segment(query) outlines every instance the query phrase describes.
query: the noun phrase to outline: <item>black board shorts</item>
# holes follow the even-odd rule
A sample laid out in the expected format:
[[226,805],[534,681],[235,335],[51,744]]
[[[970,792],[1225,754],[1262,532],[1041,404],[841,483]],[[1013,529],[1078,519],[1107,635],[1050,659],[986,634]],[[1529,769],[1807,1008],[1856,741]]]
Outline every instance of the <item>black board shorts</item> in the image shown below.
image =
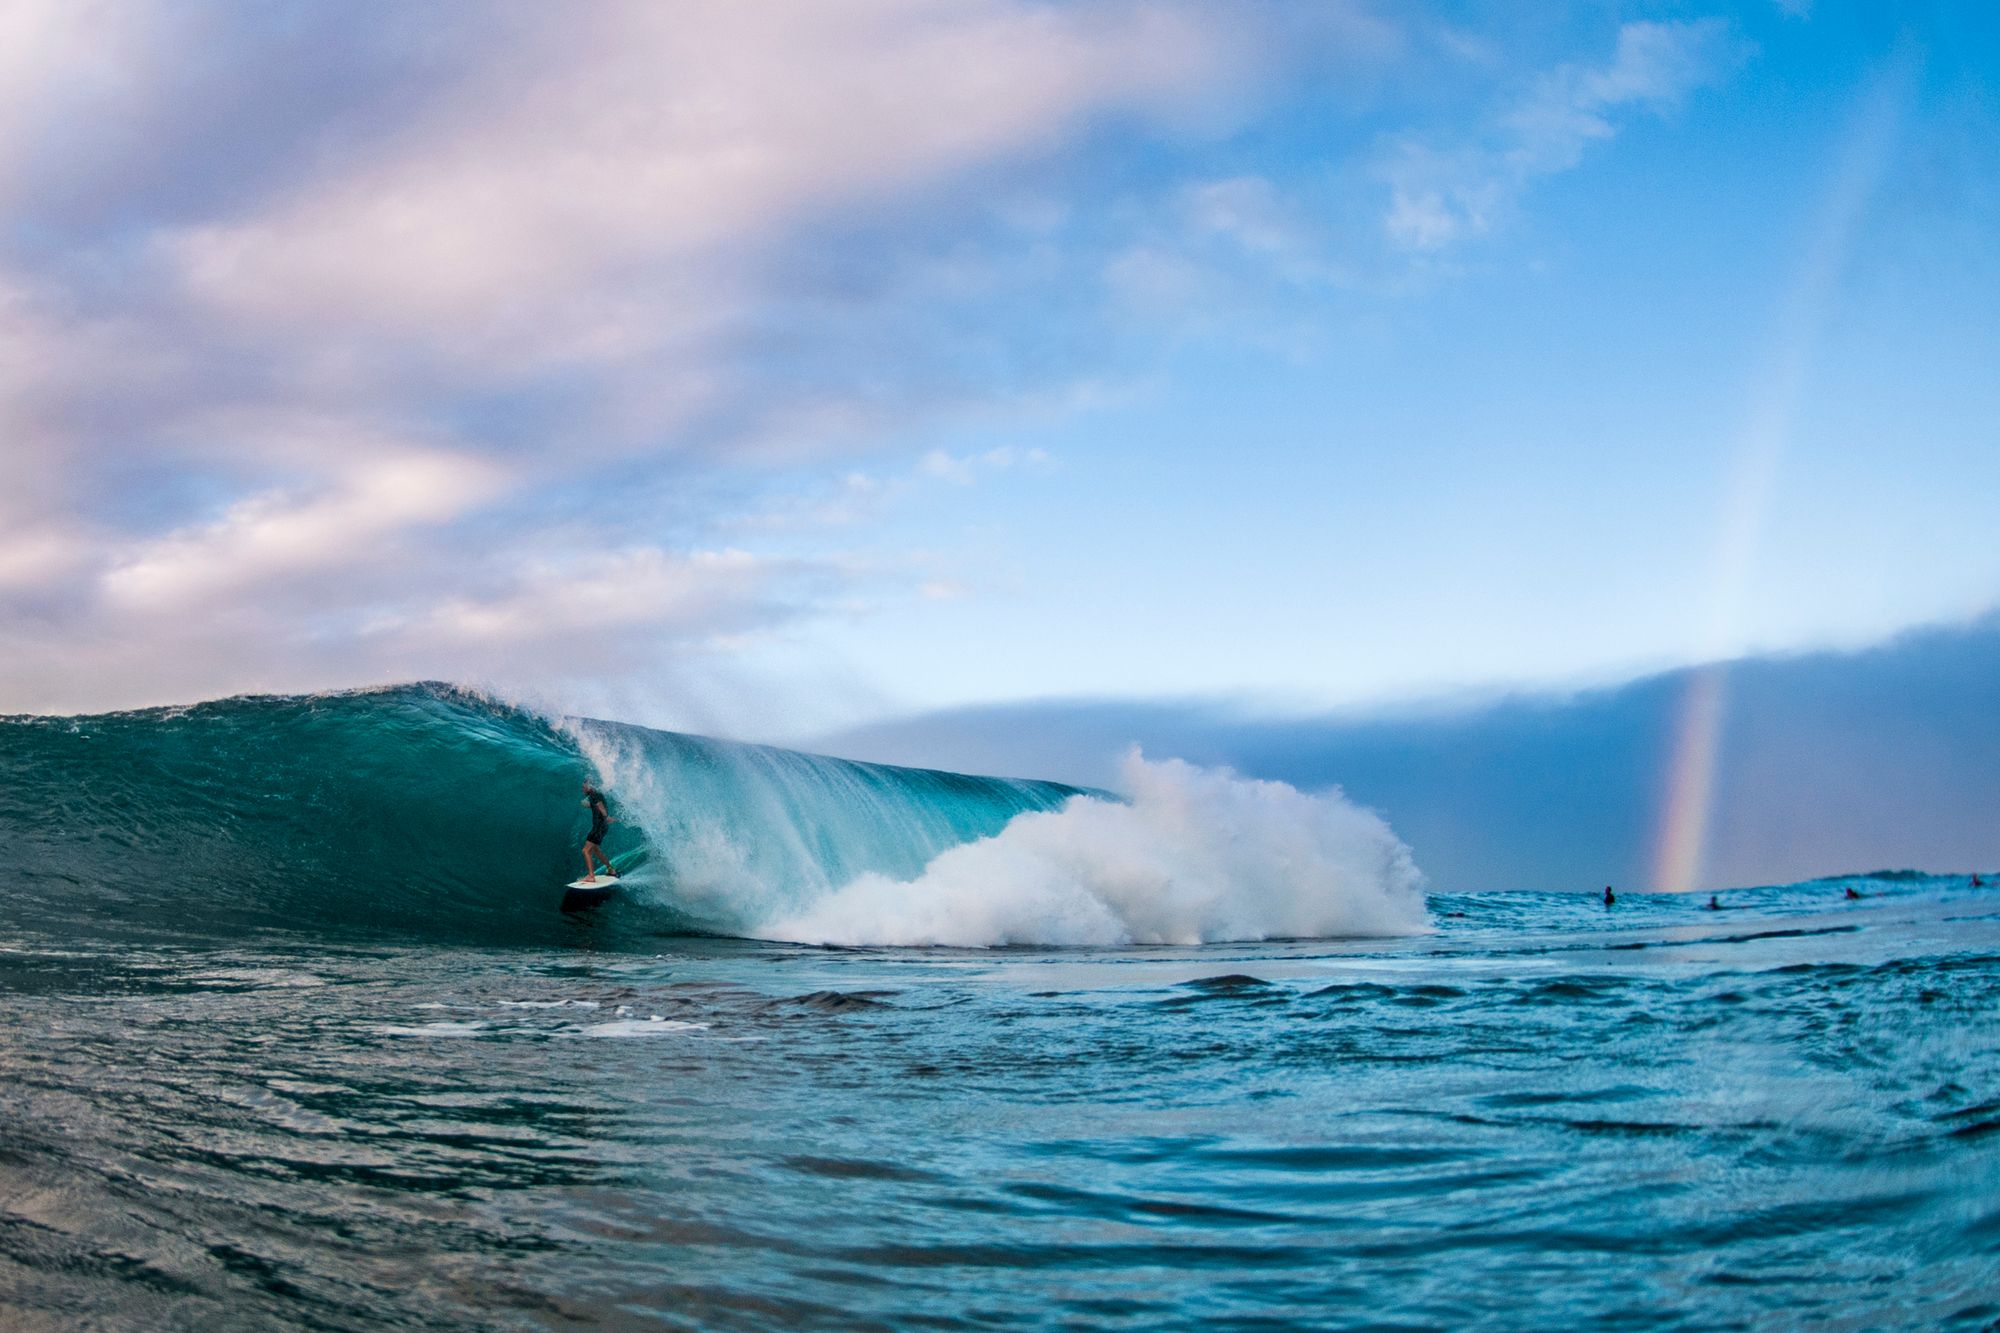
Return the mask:
[[601,843],[608,830],[608,824],[601,822],[594,822],[585,841],[595,844]]

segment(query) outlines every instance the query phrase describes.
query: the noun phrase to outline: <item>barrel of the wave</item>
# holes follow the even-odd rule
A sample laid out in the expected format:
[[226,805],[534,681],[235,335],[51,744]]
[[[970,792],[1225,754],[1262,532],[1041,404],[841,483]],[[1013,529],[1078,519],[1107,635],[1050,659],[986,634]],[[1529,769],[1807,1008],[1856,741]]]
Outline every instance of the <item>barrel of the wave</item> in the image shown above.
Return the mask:
[[[615,805],[618,824],[612,828],[614,863],[621,872],[643,869],[617,892],[580,880],[569,883],[564,901],[571,909],[613,904],[619,912],[659,912],[668,928],[723,935],[758,935],[770,923],[868,874],[913,878],[945,850],[997,834],[1021,813],[1055,809],[1079,792],[1064,784],[968,775],[865,763],[610,722],[570,719],[561,724]],[[599,900],[569,898],[571,890]],[[617,846],[620,836],[638,845]]]

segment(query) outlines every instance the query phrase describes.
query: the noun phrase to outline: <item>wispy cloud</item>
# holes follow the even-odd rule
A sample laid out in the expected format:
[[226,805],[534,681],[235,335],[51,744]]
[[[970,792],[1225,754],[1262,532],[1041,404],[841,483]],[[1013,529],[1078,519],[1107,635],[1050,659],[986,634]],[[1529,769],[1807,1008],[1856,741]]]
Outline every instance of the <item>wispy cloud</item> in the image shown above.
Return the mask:
[[325,573],[380,560],[383,545],[410,528],[442,525],[483,504],[505,485],[500,470],[482,460],[450,453],[410,451],[375,457],[340,471],[330,486],[304,496],[280,490],[259,493],[232,504],[219,520],[139,544],[103,575],[102,586],[109,608],[170,615],[271,582]]
[[1610,140],[1633,113],[1670,111],[1691,91],[1723,75],[1743,54],[1726,21],[1711,18],[1686,22],[1630,22],[1621,26],[1611,58],[1601,65],[1565,65],[1538,78],[1527,92],[1502,108],[1482,135],[1470,142],[1439,144],[1410,136],[1395,141],[1380,169],[1391,193],[1382,225],[1393,243],[1413,251],[1437,251],[1491,230],[1535,181],[1576,168],[1592,145]]
[[542,11],[520,38],[394,131],[245,216],[184,229],[161,238],[165,261],[195,299],[244,318],[335,332],[451,336],[486,374],[539,363],[631,355],[704,327],[758,243],[818,213],[1034,146],[1103,109],[1155,105],[1214,76],[1227,50],[1180,12],[1133,6],[1070,14],[1002,3],[952,7],[905,0],[885,5],[659,7],[639,2]]
[[924,475],[959,485],[970,485],[983,473],[1001,472],[1021,467],[1040,468],[1048,466],[1051,460],[1047,451],[1038,447],[1017,448],[1013,446],[1002,446],[976,454],[955,455],[944,450],[933,449],[919,460],[919,469]]
[[503,592],[486,598],[454,597],[430,609],[419,626],[376,626],[407,633],[413,629],[463,644],[574,650],[578,644],[600,644],[612,632],[626,637],[633,629],[694,647],[783,616],[778,584],[803,571],[797,562],[775,561],[737,550],[672,553],[648,546],[570,555],[518,571]]

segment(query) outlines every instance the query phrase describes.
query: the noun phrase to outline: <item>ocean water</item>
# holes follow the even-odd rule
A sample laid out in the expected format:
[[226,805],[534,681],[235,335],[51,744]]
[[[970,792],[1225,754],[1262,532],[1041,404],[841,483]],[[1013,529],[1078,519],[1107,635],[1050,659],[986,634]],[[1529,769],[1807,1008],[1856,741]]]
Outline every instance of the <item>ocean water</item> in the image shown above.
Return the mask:
[[[0,722],[0,877],[17,909],[0,933],[0,1324],[10,1328],[1039,1328],[1991,1327],[2000,1314],[2000,902],[1962,876],[1878,875],[1685,898],[1518,892],[1422,897],[1408,854],[1379,820],[1325,797],[1135,759],[1126,801],[1049,785],[884,769],[599,724],[552,723],[462,692],[431,687],[85,719]],[[610,784],[626,886],[599,907],[559,909],[583,815],[574,783],[592,771]]]

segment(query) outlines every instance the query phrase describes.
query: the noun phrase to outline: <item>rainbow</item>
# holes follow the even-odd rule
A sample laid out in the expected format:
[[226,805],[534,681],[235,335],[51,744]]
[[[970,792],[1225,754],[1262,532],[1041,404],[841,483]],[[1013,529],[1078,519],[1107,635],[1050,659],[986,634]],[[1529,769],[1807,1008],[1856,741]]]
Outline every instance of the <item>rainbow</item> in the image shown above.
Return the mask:
[[1728,656],[1744,648],[1748,590],[1756,568],[1759,543],[1786,449],[1792,436],[1820,334],[1837,299],[1837,288],[1861,216],[1880,184],[1920,70],[1914,47],[1905,43],[1876,75],[1846,134],[1838,168],[1817,217],[1777,325],[1773,357],[1740,433],[1713,564],[1709,623],[1697,657],[1708,662],[1689,671],[1674,716],[1655,827],[1651,888],[1682,893],[1702,886],[1727,702]]

